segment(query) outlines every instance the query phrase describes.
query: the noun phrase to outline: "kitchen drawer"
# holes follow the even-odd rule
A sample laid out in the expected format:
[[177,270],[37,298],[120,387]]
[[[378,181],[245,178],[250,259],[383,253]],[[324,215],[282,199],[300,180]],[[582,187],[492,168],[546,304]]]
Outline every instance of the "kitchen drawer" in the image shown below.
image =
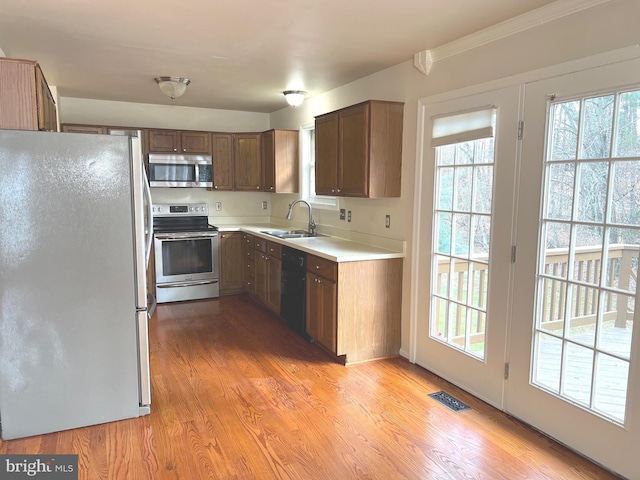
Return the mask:
[[249,276],[253,277],[255,269],[253,256],[249,257],[251,258],[246,258],[244,261],[244,266],[245,276]]
[[254,237],[254,249],[263,253],[266,253],[266,248],[267,240],[258,237]]
[[253,246],[254,236],[249,234],[244,233],[243,236],[243,241],[245,245],[251,248],[253,248]]
[[266,252],[269,256],[274,257],[280,259],[281,257],[282,245],[278,243],[270,241],[267,241],[266,246]]
[[253,258],[253,250],[251,258],[245,258],[243,262],[243,283],[244,289],[248,292],[253,294],[255,291],[255,280],[254,282],[255,274],[255,266]]
[[307,271],[335,282],[337,281],[338,267],[338,263],[328,260],[312,255],[307,255]]

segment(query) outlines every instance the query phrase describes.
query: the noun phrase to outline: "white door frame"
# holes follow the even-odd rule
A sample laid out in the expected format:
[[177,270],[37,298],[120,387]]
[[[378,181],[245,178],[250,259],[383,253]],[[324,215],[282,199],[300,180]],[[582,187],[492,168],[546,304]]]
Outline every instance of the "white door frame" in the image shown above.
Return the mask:
[[[615,64],[627,60],[640,58],[640,48],[634,46],[579,60],[562,64],[488,83],[425,98],[418,101],[415,189],[412,243],[412,254],[413,262],[411,276],[410,339],[409,350],[409,360],[416,364],[418,337],[418,322],[425,316],[420,315],[419,301],[424,283],[424,275],[430,275],[430,265],[431,255],[419,255],[422,247],[431,244],[431,238],[425,238],[425,231],[430,232],[431,228],[424,229],[424,222],[432,223],[432,210],[425,212],[423,207],[426,194],[431,192],[433,181],[429,184],[423,184],[425,172],[424,162],[426,149],[430,147],[430,136],[426,127],[429,121],[425,113],[429,104],[450,100],[515,85],[521,85],[602,66]],[[520,412],[519,407],[512,405],[512,399],[508,398],[504,408],[511,414],[531,423],[536,423],[537,419],[528,417],[528,412]],[[567,445],[605,464],[591,448],[583,441],[578,444]],[[549,426],[549,422],[543,422],[538,428],[568,444],[569,440],[564,439]],[[638,376],[636,370],[640,368],[637,364],[631,366],[630,377]],[[609,437],[609,432],[605,425],[602,431],[603,437]],[[455,378],[447,378],[453,383],[465,389]],[[514,401],[518,401],[515,394],[507,388]],[[634,344],[638,344],[640,335],[635,334]],[[523,343],[519,342],[514,348],[522,348]],[[509,359],[511,354],[507,344],[506,351]],[[524,370],[511,374],[524,375]],[[639,389],[639,385],[630,385],[630,388]],[[507,338],[511,338],[511,332],[506,331]],[[625,450],[622,455],[630,454]],[[529,379],[527,370],[525,379]],[[585,441],[589,432],[585,432]],[[634,432],[633,438],[639,436]],[[628,465],[629,459],[623,461]]]
[[520,85],[557,76],[636,58],[640,58],[640,48],[637,44],[619,49],[551,66],[456,90],[425,97],[418,99],[414,191],[411,255],[413,262],[411,266],[410,285],[411,296],[409,325],[410,331],[408,357],[410,362],[415,363],[416,359],[417,339],[419,284],[419,273],[426,265],[418,263],[420,249],[422,238],[420,232],[423,219],[422,203],[424,194],[422,182],[424,150],[429,147],[430,137],[425,137],[425,109],[428,104],[446,101],[516,85]]

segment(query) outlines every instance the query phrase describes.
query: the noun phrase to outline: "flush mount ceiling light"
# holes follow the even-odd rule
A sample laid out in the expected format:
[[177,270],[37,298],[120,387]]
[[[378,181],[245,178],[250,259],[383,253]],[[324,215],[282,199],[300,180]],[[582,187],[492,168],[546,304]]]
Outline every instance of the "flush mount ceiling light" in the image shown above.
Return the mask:
[[296,107],[302,104],[304,100],[306,93],[305,91],[297,90],[288,90],[283,92],[287,102],[291,106]]
[[160,76],[162,77],[156,77],[155,80],[157,82],[160,89],[163,93],[172,99],[172,101],[181,96],[185,93],[187,85],[190,85],[190,80],[182,77]]

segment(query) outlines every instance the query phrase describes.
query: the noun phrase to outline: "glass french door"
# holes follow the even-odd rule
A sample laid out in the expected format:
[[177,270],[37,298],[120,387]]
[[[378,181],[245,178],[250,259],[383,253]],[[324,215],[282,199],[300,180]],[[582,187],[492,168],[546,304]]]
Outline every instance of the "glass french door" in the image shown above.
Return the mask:
[[[422,165],[422,193],[419,232],[420,238],[418,296],[417,310],[419,318],[416,334],[416,362],[499,408],[503,407],[504,380],[510,281],[513,207],[518,129],[518,116],[521,88],[516,86],[441,103],[426,105],[424,109],[424,130],[425,146]],[[456,124],[467,123],[472,132],[447,134],[449,129],[457,133]],[[439,136],[440,124],[446,132]]]
[[635,458],[640,441],[640,386],[637,277],[640,246],[640,61],[633,60],[526,85],[524,108],[525,132],[522,149],[516,228],[517,259],[515,266],[513,307],[510,317],[510,376],[506,384],[506,410],[580,452],[628,478],[640,478],[640,466]]

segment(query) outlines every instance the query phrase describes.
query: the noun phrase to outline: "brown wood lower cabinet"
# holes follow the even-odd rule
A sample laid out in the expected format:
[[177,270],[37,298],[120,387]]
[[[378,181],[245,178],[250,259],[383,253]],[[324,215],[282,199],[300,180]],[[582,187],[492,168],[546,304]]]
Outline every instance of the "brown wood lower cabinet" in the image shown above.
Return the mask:
[[315,341],[323,346],[333,354],[337,356],[336,344],[337,340],[336,336],[337,324],[337,285],[335,281],[320,276],[312,273],[307,273],[306,284],[307,282],[307,332]]
[[255,275],[254,252],[254,236],[249,234],[242,234],[243,242],[243,286],[245,291],[250,294],[255,294]]
[[401,299],[402,279],[402,259],[393,259],[335,263],[310,254],[307,258],[307,332],[318,343],[335,355],[344,357],[344,363],[350,363],[398,355],[400,346]]
[[243,279],[244,271],[243,267],[244,253],[244,247],[243,234],[238,232],[224,232],[219,234],[219,256],[220,294],[225,294],[240,293],[243,289]]
[[282,246],[275,242],[267,241],[267,279],[266,302],[267,307],[277,314],[280,315],[281,282],[282,280],[282,267],[281,256]]
[[[345,363],[351,363],[399,355],[400,346],[402,277],[403,259],[374,260],[337,263],[308,253],[307,258],[306,293],[306,330],[315,342]],[[221,239],[221,286],[224,293],[230,284],[236,287],[241,277],[244,290],[254,299],[279,316],[280,307],[282,272],[282,245],[247,233],[222,233],[226,236]],[[236,269],[230,266],[229,262],[236,262]]]
[[281,272],[281,245],[275,242],[268,241],[254,237],[254,245],[255,285],[254,294],[256,299],[278,315],[280,314]]

